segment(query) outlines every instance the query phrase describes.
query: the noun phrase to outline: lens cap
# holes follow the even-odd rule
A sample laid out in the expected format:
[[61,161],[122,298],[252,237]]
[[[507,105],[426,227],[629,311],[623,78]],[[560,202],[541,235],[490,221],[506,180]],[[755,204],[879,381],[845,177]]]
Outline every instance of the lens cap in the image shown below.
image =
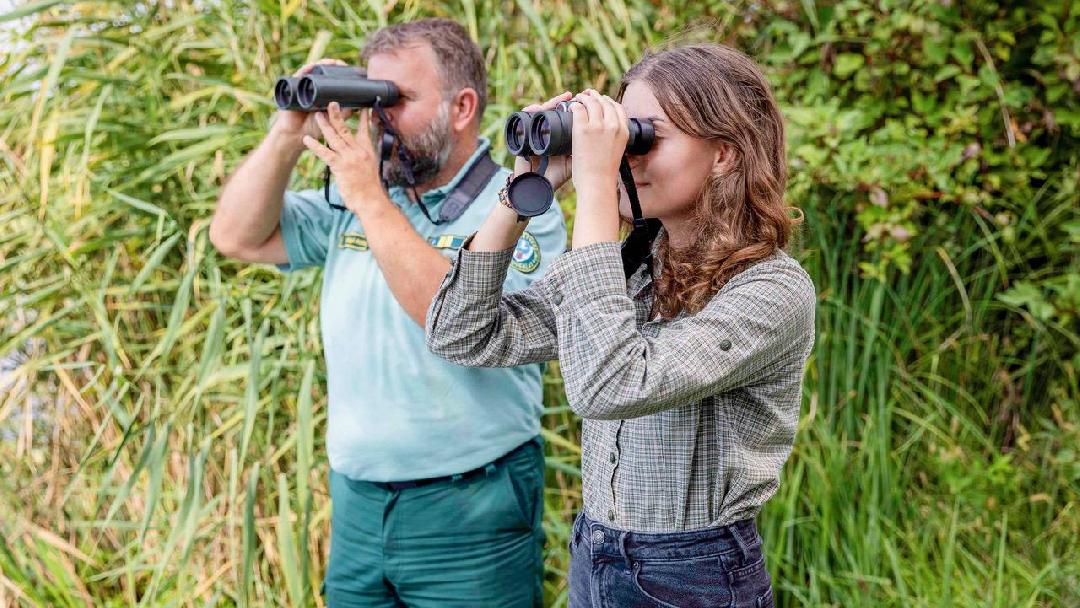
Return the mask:
[[541,215],[549,209],[554,199],[554,190],[550,181],[543,176],[535,172],[526,172],[513,179],[507,187],[507,196],[511,204],[521,217],[533,217]]

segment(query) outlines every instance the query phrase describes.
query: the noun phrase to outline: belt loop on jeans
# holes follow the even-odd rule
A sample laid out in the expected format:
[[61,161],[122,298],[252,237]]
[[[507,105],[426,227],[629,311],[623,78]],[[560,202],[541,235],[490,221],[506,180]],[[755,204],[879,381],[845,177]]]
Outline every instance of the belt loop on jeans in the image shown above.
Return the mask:
[[738,528],[737,522],[727,526],[739,547],[744,559],[745,560],[750,558],[750,549],[748,543],[742,536]]
[[619,533],[618,541],[619,549],[621,556],[627,565],[627,571],[628,573],[633,566],[632,561],[627,552],[626,545],[627,538],[630,533],[625,531]]

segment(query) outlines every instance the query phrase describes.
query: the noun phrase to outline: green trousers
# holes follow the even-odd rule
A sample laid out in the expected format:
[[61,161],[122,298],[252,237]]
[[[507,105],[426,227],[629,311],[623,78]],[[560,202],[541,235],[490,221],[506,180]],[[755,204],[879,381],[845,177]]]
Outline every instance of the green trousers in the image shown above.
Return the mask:
[[542,586],[544,534],[542,528],[544,461],[541,439],[534,438],[472,477],[442,481],[413,488],[393,490],[382,484],[353,480],[331,470],[330,479],[332,510],[330,559],[323,587],[329,608],[410,607],[481,607],[538,608],[543,605]]

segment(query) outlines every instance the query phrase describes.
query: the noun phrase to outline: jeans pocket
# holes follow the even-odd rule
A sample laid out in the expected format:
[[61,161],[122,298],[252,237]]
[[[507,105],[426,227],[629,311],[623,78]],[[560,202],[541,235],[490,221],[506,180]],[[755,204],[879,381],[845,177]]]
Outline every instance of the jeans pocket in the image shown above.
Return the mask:
[[634,563],[632,575],[633,583],[639,593],[647,599],[664,608],[722,608],[730,606],[734,598],[729,579],[718,556],[691,559],[669,560],[647,560]]
[[756,604],[756,608],[774,608],[774,604],[773,591],[771,585],[763,594],[758,597]]
[[728,577],[734,597],[732,604],[733,608],[760,608],[764,606],[772,606],[773,602],[772,598],[771,579],[765,563],[764,557],[759,557],[756,561],[728,572]]

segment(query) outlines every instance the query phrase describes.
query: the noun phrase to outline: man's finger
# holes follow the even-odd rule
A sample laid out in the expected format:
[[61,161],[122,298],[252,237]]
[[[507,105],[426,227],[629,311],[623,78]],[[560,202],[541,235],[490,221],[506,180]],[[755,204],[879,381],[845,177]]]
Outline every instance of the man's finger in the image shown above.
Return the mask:
[[345,118],[338,102],[332,102],[328,109],[328,116],[330,120],[330,124],[337,134],[346,142],[350,141],[351,132],[345,122]]
[[302,141],[304,145],[318,157],[329,165],[333,164],[336,159],[336,153],[319,142],[312,137],[307,135],[305,135]]
[[330,148],[337,151],[343,150],[349,147],[348,143],[343,139],[334,127],[330,124],[329,120],[324,112],[316,112],[316,122],[325,140]]
[[358,142],[367,142],[369,146],[371,142],[370,125],[371,109],[360,109],[359,113],[358,128],[355,137]]
[[324,58],[312,63],[310,63],[303,66],[292,75],[295,77],[301,77],[309,73],[316,65],[347,65],[344,61],[337,59]]

